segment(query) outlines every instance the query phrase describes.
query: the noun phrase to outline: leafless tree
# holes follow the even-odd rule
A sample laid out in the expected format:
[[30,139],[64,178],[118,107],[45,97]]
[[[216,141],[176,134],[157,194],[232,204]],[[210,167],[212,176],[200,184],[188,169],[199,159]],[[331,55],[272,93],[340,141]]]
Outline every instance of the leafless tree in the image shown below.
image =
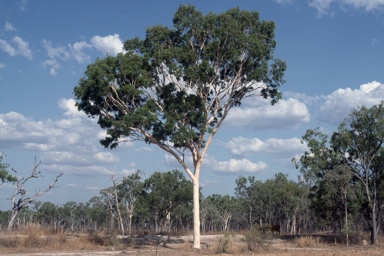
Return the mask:
[[8,226],[8,231],[12,230],[13,225],[16,218],[21,209],[30,204],[34,203],[36,198],[46,193],[55,187],[59,179],[64,173],[59,174],[55,179],[53,183],[48,186],[48,188],[42,191],[41,190],[35,193],[28,197],[26,197],[27,192],[24,187],[26,183],[30,180],[34,178],[38,178],[43,177],[42,173],[38,169],[42,161],[37,162],[35,157],[34,167],[30,176],[26,177],[19,178],[16,170],[12,169],[16,174],[16,188],[11,198],[11,207],[12,211],[10,220]]

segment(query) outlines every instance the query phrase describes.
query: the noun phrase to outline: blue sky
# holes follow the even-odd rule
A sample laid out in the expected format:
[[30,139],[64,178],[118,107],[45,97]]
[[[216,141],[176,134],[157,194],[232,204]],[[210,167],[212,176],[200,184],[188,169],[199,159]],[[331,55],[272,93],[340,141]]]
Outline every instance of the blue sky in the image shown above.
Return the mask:
[[[137,36],[143,38],[147,27],[160,24],[172,27],[172,16],[180,4],[191,3],[204,13],[212,12],[219,13],[238,6],[243,10],[254,10],[259,12],[262,19],[275,21],[277,46],[274,55],[287,62],[286,82],[282,87],[283,99],[273,107],[259,99],[244,102],[240,108],[234,109],[215,138],[204,161],[200,180],[204,195],[217,194],[233,194],[236,177],[252,175],[261,180],[273,177],[278,172],[286,173],[290,179],[296,180],[298,173],[291,162],[292,157],[300,156],[307,148],[299,142],[306,129],[318,127],[329,133],[333,132],[355,106],[371,106],[380,102],[384,97],[384,0],[322,0],[194,1],[117,0],[17,1],[0,1],[0,149],[5,155],[5,161],[23,177],[31,173],[35,156],[42,161],[40,168],[44,175],[43,179],[35,180],[27,188],[32,192],[44,188],[61,172],[65,173],[58,183],[59,187],[39,199],[59,204],[71,201],[84,202],[99,194],[99,190],[112,184],[110,178],[113,173],[118,179],[137,169],[143,170],[148,178],[154,171],[183,170],[171,157],[155,147],[141,142],[127,143],[114,150],[103,149],[99,142],[104,133],[93,120],[89,119],[74,107],[73,89],[83,75],[87,65],[97,59],[120,52],[124,41]],[[0,187],[0,210],[10,209],[9,198],[13,191],[13,185],[3,183]]]

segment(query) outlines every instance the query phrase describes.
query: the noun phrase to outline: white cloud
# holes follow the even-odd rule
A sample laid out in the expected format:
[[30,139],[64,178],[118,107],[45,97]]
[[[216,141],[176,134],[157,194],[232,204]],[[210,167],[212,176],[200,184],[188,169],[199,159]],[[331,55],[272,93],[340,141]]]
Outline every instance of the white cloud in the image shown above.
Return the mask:
[[283,97],[288,98],[286,99],[291,98],[296,99],[302,102],[307,105],[311,105],[316,104],[321,100],[320,96],[309,96],[304,93],[292,92],[293,91],[288,91],[283,93]]
[[359,89],[352,90],[351,88],[339,89],[324,97],[324,102],[320,109],[316,115],[316,117],[319,121],[327,123],[334,125],[338,125],[351,113],[352,109],[357,108],[363,106],[370,107],[381,102],[384,98],[384,85],[376,81],[374,81],[369,83],[361,85]]
[[70,58],[70,56],[69,52],[65,49],[66,48],[61,46],[53,47],[51,41],[44,39],[43,41],[43,45],[47,52],[48,57],[52,59],[59,59],[66,60]]
[[253,153],[265,153],[270,154],[281,157],[292,157],[293,154],[304,152],[308,148],[301,143],[301,139],[295,137],[293,138],[284,139],[270,138],[263,141],[257,138],[252,138],[236,137],[231,139],[228,143],[224,143],[225,147],[226,147],[230,150],[232,154],[239,155],[249,155]]
[[8,22],[6,22],[4,26],[5,31],[14,31],[15,29],[12,23]]
[[76,102],[74,99],[69,99],[63,98],[58,101],[59,108],[60,108],[65,111],[64,114],[65,116],[70,117],[86,117],[86,115],[84,112],[77,110],[79,109],[75,106]]
[[25,41],[21,38],[17,36],[13,38],[13,42],[17,45],[17,50],[18,54],[28,58],[28,59],[32,59],[33,55],[32,56],[32,52],[29,48],[29,43]]
[[2,39],[0,39],[0,49],[2,50],[11,56],[15,56],[17,53],[16,54],[16,49],[13,47],[6,41]]
[[276,3],[284,5],[289,4],[295,3],[293,2],[296,0],[274,0]]
[[2,39],[0,39],[0,49],[7,53],[8,55],[13,56],[20,55],[25,57],[29,59],[32,59],[33,55],[31,50],[29,48],[29,43],[25,41],[21,38],[17,36],[12,39],[13,45]]
[[85,53],[84,54],[84,49],[91,49],[92,47],[92,45],[84,41],[80,41],[82,42],[77,42],[72,45],[69,44],[69,47],[71,50],[73,58],[79,63],[89,62],[90,58],[90,56]]
[[317,9],[320,16],[328,13],[328,11],[330,7],[330,4],[335,0],[313,0],[308,2],[309,6],[313,7]]
[[49,59],[43,62],[43,66],[48,67],[49,67],[50,70],[50,74],[54,76],[58,74],[57,70],[62,66],[59,64],[59,60],[63,60],[65,61],[69,59],[70,59],[70,53],[64,48],[66,47],[59,46],[53,47],[51,41],[44,39],[42,43],[43,43],[43,45],[46,50]]
[[[357,9],[362,9],[369,12],[371,11],[382,10],[384,6],[384,0],[308,0],[308,5],[313,8],[317,9],[319,16],[326,15],[334,15],[334,12],[330,11],[332,4],[337,5],[342,9],[346,9],[342,7],[351,7]],[[294,4],[297,0],[274,0],[277,4],[284,5]]]
[[97,35],[92,37],[90,40],[94,48],[103,53],[106,54],[110,55],[115,56],[119,53],[123,52],[123,43],[120,39],[120,36],[117,34],[113,34],[115,35],[110,35],[103,37]]
[[75,110],[73,108],[74,101],[71,99],[61,99],[59,104],[66,114],[64,118],[54,121],[49,119],[42,121],[36,121],[16,112],[11,112],[4,114],[0,114],[0,144],[4,150],[12,148],[17,148],[22,151],[38,152],[46,168],[55,172],[76,173],[90,173],[95,172],[105,174],[112,172],[106,166],[110,166],[120,161],[119,157],[108,151],[102,148],[97,139],[100,129],[93,119],[89,119],[86,115],[81,115],[73,114]]
[[5,68],[5,64],[4,63],[0,63],[0,69]]
[[363,9],[368,12],[383,9],[384,5],[384,0],[312,0],[308,2],[309,6],[313,7],[317,9],[319,13],[319,15],[328,14],[332,3],[337,4],[341,6],[351,6],[357,9]]
[[255,100],[251,102],[250,101],[244,102],[244,107],[236,107],[231,110],[227,117],[224,124],[229,126],[238,128],[258,131],[268,129],[294,129],[298,127],[302,124],[310,122],[310,114],[305,104],[295,99],[290,98],[286,100],[281,100],[273,106],[264,100],[262,101]]
[[349,5],[353,5],[356,8],[361,8],[366,10],[367,11],[371,11],[375,10],[380,9],[384,6],[384,0],[341,0],[341,3]]
[[57,71],[60,67],[60,64],[54,59],[49,59],[51,60],[46,60],[43,62],[43,66],[45,67],[49,67],[50,73],[50,74],[54,76],[57,75]]
[[[104,54],[114,56],[123,51],[123,43],[120,39],[120,35],[116,34],[102,37],[97,35],[92,37],[89,43],[85,41],[76,42],[72,44],[68,44],[67,46],[52,46],[52,42],[48,40],[44,39],[43,41],[43,45],[46,50],[47,55],[49,59],[43,62],[43,66],[50,68],[50,75],[57,75],[58,70],[61,66],[61,62],[72,60],[76,60],[79,64],[89,62],[91,58],[89,54],[85,51],[95,50]],[[0,40],[0,48],[7,52],[12,53],[13,48],[4,40]]]
[[231,159],[228,161],[221,161],[223,162],[216,161],[212,166],[215,171],[221,172],[238,174],[239,173],[251,173],[263,171],[267,169],[268,165],[264,162],[260,162],[254,163],[248,160],[243,158],[244,159]]
[[22,11],[26,11],[27,7],[27,0],[21,0],[19,3],[19,7]]

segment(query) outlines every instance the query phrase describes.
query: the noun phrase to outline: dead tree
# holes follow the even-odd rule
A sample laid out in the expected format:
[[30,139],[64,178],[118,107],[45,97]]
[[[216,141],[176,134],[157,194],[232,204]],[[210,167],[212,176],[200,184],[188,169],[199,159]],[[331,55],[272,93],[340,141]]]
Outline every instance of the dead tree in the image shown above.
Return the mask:
[[49,185],[49,186],[46,190],[37,192],[28,197],[25,196],[27,192],[24,188],[25,185],[30,179],[43,177],[42,172],[37,170],[41,163],[41,160],[37,163],[35,158],[34,168],[33,169],[31,175],[27,177],[19,178],[16,171],[12,169],[16,174],[16,188],[11,198],[11,207],[12,211],[10,220],[8,224],[8,231],[12,230],[13,225],[16,218],[19,212],[26,206],[34,203],[36,198],[44,194],[54,188],[59,179],[64,173],[59,174],[55,179],[53,183]]

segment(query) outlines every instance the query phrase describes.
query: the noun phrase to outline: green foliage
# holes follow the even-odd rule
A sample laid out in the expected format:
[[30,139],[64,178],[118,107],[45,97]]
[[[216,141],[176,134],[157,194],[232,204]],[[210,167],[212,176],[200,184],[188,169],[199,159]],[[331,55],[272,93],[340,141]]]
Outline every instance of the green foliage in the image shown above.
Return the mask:
[[244,98],[257,94],[270,99],[273,105],[280,97],[279,86],[284,83],[283,76],[286,66],[284,62],[273,57],[273,52],[276,45],[274,38],[274,23],[270,21],[260,21],[258,12],[252,11],[240,11],[237,7],[220,14],[211,13],[204,15],[192,6],[180,5],[173,18],[174,29],[158,25],[148,28],[144,41],[137,38],[127,40],[124,44],[124,52],[115,57],[109,56],[88,66],[85,75],[74,89],[78,108],[90,116],[97,117],[100,127],[106,129],[108,136],[100,142],[106,147],[117,147],[120,138],[129,137],[133,139],[139,139],[165,147],[166,142],[171,142],[174,148],[180,149],[187,148],[192,151],[205,147],[204,135],[215,133],[231,108],[240,104]]
[[360,210],[363,215],[369,224],[371,231],[371,243],[376,245],[378,227],[381,216],[381,203],[384,199],[384,174],[383,170],[384,164],[384,102],[369,108],[363,107],[353,110],[348,119],[340,125],[338,131],[333,134],[332,139],[334,150],[345,156],[345,160],[348,164],[352,173],[355,178],[356,182],[360,183],[362,187],[357,187],[356,193],[357,197],[361,204]]
[[3,159],[4,155],[0,152],[0,179],[1,183],[0,184],[7,182],[9,182],[13,183],[17,181],[17,178],[14,176],[8,173],[7,169],[9,166],[9,164],[1,162],[3,161]]
[[368,222],[371,233],[371,241],[374,245],[377,241],[377,226],[381,217],[380,205],[384,197],[384,174],[383,170],[384,164],[384,102],[369,108],[363,107],[353,110],[347,119],[339,125],[338,131],[333,133],[330,142],[328,136],[320,132],[319,129],[307,131],[303,138],[309,149],[300,159],[300,164],[294,160],[311,190],[312,206],[318,217],[335,223],[340,222],[342,215],[356,214],[356,209],[360,208],[360,212]]
[[[287,176],[281,173],[277,173],[274,178],[263,181],[256,180],[254,176],[251,176],[247,178],[240,176],[236,181],[237,186],[235,189],[236,197],[241,201],[241,210],[243,214],[243,218],[248,220],[248,226],[250,229],[255,221],[261,221],[270,225],[277,224],[287,221],[285,216],[290,216],[290,218],[296,218],[305,200],[306,191],[304,186],[300,183],[288,180]],[[294,222],[295,220],[289,220]]]
[[218,194],[214,194],[207,197],[206,200],[211,206],[211,215],[212,215],[220,221],[222,228],[223,232],[224,231],[228,230],[230,221],[233,215],[236,202],[235,198],[228,195],[224,195],[224,196]]
[[157,212],[160,219],[165,219],[167,214],[171,212],[171,218],[176,218],[175,214],[180,214],[180,216],[186,214],[185,210],[189,209],[189,214],[191,213],[192,191],[192,183],[184,177],[183,173],[177,170],[165,172],[154,172],[149,178],[144,181],[145,192],[144,196],[147,207],[149,208],[151,212]]

